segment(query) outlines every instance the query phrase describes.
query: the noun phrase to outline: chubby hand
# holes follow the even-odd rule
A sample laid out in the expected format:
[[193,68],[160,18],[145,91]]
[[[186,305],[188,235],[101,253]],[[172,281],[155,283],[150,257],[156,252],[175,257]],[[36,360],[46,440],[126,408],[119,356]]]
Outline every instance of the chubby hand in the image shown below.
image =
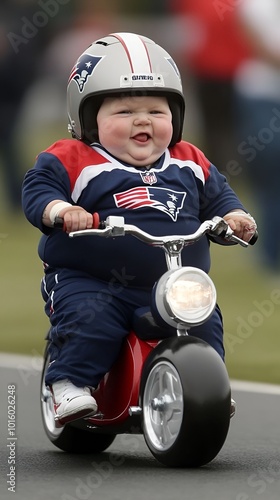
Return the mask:
[[53,227],[55,222],[58,217],[63,219],[64,223],[64,229],[67,233],[78,230],[91,229],[93,224],[93,215],[86,211],[83,207],[79,206],[71,205],[73,204],[60,200],[54,200],[45,207],[42,218],[42,223],[49,227]]
[[251,215],[247,213],[240,211],[233,211],[226,214],[223,218],[229,225],[232,230],[233,230],[235,235],[248,243],[254,235],[257,229],[257,226],[255,221]]
[[88,229],[91,229],[93,224],[93,218],[92,214],[91,214],[81,207],[77,206],[71,206],[73,207],[68,207],[60,211],[58,215],[59,217],[63,218],[64,222],[64,228],[65,232],[69,233],[73,231]]

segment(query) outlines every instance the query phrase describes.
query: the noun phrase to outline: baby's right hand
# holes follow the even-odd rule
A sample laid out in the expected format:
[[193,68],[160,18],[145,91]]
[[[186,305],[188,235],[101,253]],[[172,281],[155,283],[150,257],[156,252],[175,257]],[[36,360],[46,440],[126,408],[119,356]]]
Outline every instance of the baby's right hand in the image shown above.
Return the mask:
[[86,211],[83,207],[79,206],[75,206],[65,201],[59,200],[54,200],[45,207],[43,214],[42,219],[43,224],[49,227],[54,227],[57,218],[62,219],[64,223],[63,228],[65,232],[69,233],[72,231],[82,230],[87,229],[91,229],[93,225],[93,215]]
[[93,216],[83,208],[79,206],[71,206],[63,209],[58,213],[58,217],[61,217],[64,221],[64,231],[68,233],[74,231],[87,229],[91,229],[93,224]]

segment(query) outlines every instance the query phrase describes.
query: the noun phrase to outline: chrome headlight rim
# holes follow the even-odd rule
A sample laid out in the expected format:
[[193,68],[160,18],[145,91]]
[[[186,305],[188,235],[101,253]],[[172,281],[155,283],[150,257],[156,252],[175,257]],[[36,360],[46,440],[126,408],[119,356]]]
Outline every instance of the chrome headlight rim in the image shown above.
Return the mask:
[[[164,323],[176,328],[180,325],[188,328],[202,324],[210,318],[214,311],[216,304],[217,298],[215,285],[210,277],[202,270],[195,267],[187,266],[176,270],[167,271],[158,281],[154,289],[154,304],[157,314]],[[209,305],[201,308],[200,314],[198,308],[195,315],[189,314],[188,318],[185,316],[177,313],[168,299],[168,293],[173,284],[188,276],[198,276],[197,284],[201,283],[208,287],[211,294],[211,299]],[[195,280],[191,280],[195,284]]]

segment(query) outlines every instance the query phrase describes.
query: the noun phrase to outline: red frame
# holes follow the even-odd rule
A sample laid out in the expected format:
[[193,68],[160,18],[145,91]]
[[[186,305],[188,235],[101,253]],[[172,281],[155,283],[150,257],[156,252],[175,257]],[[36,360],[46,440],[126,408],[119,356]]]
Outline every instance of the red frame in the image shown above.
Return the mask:
[[134,332],[130,332],[124,341],[119,357],[111,370],[107,373],[94,393],[94,397],[98,405],[98,415],[89,419],[91,425],[95,424],[100,427],[110,424],[120,424],[126,420],[129,416],[129,406],[139,406],[139,394],[142,370],[145,360],[149,354],[159,342],[151,340],[145,341],[138,338]]

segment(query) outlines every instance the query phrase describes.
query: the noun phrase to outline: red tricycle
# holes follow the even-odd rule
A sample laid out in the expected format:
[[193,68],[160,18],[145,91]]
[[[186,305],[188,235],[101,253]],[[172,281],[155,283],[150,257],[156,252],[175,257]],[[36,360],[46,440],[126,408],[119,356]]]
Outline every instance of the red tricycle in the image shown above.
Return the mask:
[[[147,445],[153,456],[161,463],[170,467],[196,467],[204,465],[216,457],[225,442],[229,428],[231,412],[231,390],[228,374],[224,363],[216,351],[205,342],[188,334],[189,328],[204,323],[212,314],[216,304],[216,290],[212,280],[204,271],[194,267],[181,266],[181,253],[185,245],[193,244],[206,234],[245,246],[249,245],[236,237],[224,219],[217,217],[202,223],[195,233],[189,235],[153,236],[134,226],[126,224],[122,217],[108,217],[99,228],[70,233],[69,237],[95,236],[116,238],[130,234],[147,244],[161,248],[165,251],[167,270],[153,287],[151,310],[146,310],[136,317],[133,329],[126,338],[119,359],[103,379],[93,394],[98,404],[98,413],[93,416],[74,421],[61,427],[54,420],[53,402],[51,391],[45,384],[45,374],[49,361],[47,344],[41,386],[41,404],[43,424],[48,437],[53,444],[64,451],[78,453],[97,453],[106,450],[118,434],[125,433],[143,434]],[[154,317],[161,318],[163,327],[154,321]],[[176,333],[167,337],[167,329]]]

